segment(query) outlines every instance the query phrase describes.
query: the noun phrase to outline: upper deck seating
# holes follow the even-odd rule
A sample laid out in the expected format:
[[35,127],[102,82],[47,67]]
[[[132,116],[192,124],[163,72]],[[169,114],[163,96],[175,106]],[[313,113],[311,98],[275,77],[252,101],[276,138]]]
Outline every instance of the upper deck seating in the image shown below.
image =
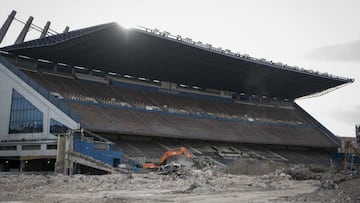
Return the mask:
[[204,96],[196,98],[179,92],[175,94],[159,91],[156,87],[151,90],[127,86],[115,85],[104,82],[97,82],[74,78],[70,76],[65,77],[54,74],[45,74],[27,71],[28,75],[45,88],[53,92],[57,92],[63,96],[69,106],[80,114],[82,126],[95,131],[152,136],[206,140],[215,140],[263,143],[274,144],[289,143],[293,145],[331,145],[331,141],[313,124],[298,110],[290,105],[286,108],[270,105],[263,105],[256,103],[234,101],[229,99],[225,101],[220,100],[208,99]]

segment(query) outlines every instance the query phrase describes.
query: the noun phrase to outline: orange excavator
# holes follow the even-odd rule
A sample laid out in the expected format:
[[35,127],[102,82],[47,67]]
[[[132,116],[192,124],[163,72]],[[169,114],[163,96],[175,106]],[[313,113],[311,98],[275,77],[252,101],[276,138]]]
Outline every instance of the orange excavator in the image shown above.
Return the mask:
[[162,165],[164,165],[165,164],[167,159],[170,157],[174,156],[178,156],[183,155],[190,159],[192,159],[192,156],[185,147],[179,147],[181,148],[170,150],[168,151],[163,154],[158,163],[144,163],[143,165],[143,169],[160,169]]

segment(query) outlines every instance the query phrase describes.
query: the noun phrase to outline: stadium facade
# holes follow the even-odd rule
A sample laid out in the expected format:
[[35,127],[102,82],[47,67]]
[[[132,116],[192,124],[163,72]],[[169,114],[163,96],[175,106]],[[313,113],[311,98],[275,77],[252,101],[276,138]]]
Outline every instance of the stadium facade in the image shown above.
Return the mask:
[[251,57],[245,54],[236,53],[179,36],[173,36],[169,33],[145,28],[125,29],[114,23],[109,23],[43,38],[1,48],[0,63],[0,92],[2,96],[0,106],[0,147],[1,171],[16,168],[23,170],[52,169],[57,151],[57,139],[56,134],[70,129],[75,130],[84,129],[113,141],[118,149],[122,150],[125,159],[139,163],[160,157],[163,152],[174,147],[185,146],[196,156],[207,155],[221,164],[226,164],[245,154],[266,159],[295,162],[328,162],[329,154],[336,151],[340,143],[339,139],[293,101],[298,98],[316,94],[322,94],[352,82],[353,80]]

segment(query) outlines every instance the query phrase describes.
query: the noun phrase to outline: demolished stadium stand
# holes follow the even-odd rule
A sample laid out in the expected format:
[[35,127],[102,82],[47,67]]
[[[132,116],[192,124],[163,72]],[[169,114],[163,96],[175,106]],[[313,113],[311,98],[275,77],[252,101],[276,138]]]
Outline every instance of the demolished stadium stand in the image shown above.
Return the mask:
[[[0,62],[1,74],[1,95],[8,98],[8,102],[3,102],[1,116],[4,120],[1,133],[1,160],[15,159],[22,160],[43,157],[55,158],[54,152],[39,154],[32,158],[33,154],[22,154],[19,146],[39,144],[45,141],[56,145],[56,137],[50,133],[52,120],[58,121],[58,125],[73,130],[82,128],[114,142],[114,148],[122,151],[123,163],[140,163],[157,160],[168,149],[184,146],[195,156],[208,156],[220,164],[229,164],[233,159],[245,156],[294,163],[318,163],[328,165],[331,153],[336,152],[340,142],[338,138],[299,106],[295,103],[295,99],[315,94],[321,94],[353,82],[353,80],[272,62],[225,50],[160,31],[156,29],[141,28],[125,29],[115,23],[110,23],[55,35],[1,48]],[[21,133],[20,126],[11,126],[11,96],[15,90],[44,114],[42,134],[30,133]],[[14,135],[10,130],[18,130],[21,136]],[[12,82],[4,78],[14,78]]]

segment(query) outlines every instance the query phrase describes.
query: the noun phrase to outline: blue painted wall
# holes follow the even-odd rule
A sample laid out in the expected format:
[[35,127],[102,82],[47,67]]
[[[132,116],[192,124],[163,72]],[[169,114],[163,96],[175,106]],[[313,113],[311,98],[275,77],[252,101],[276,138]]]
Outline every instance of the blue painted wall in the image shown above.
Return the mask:
[[121,151],[113,151],[112,149],[112,145],[108,143],[109,147],[109,150],[98,150],[94,149],[94,144],[93,142],[81,140],[79,137],[75,137],[74,140],[74,149],[75,151],[80,153],[94,158],[110,165],[113,166],[114,162],[114,159],[119,159],[121,162],[121,158],[122,154]]

